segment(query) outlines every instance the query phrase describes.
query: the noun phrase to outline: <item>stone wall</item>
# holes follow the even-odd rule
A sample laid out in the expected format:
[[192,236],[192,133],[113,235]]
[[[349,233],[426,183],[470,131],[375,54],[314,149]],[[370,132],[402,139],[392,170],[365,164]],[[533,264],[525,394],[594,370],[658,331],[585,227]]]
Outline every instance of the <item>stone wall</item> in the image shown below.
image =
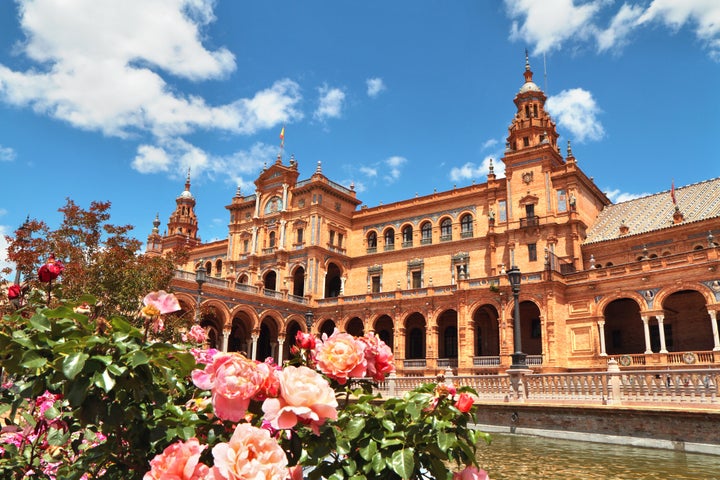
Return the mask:
[[479,404],[477,408],[476,421],[478,425],[492,427],[487,430],[505,433],[537,434],[545,436],[611,443],[622,443],[652,447],[720,454],[720,436],[717,431],[720,424],[720,410],[713,412],[685,409],[670,409],[666,408],[640,409],[628,407],[608,407],[546,406],[523,404]]

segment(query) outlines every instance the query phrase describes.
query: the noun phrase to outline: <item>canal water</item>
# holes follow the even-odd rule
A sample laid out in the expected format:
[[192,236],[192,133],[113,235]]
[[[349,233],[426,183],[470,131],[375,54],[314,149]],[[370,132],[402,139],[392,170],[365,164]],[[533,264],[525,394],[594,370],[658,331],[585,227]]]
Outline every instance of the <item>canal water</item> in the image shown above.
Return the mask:
[[526,479],[561,480],[720,480],[720,456],[689,453],[666,450],[553,439],[530,436],[499,434],[493,433],[491,445],[480,444],[478,457],[480,465],[488,471],[491,480],[522,480]]

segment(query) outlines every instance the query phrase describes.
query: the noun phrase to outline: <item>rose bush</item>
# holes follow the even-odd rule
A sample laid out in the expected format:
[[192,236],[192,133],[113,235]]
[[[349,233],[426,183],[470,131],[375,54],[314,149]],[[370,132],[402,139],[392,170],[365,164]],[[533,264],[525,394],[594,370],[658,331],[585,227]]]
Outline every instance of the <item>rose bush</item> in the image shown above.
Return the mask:
[[304,333],[297,334],[293,360],[282,366],[248,359],[242,354],[196,347],[203,336],[194,326],[185,337],[191,344],[161,342],[152,337],[152,327],[177,305],[172,294],[158,292],[144,298],[144,329],[138,329],[124,316],[94,317],[96,300],[90,296],[55,306],[29,305],[4,318],[0,330],[0,357],[7,380],[0,389],[0,440],[0,478],[16,479],[40,475],[53,479],[180,479],[184,480],[287,479],[333,480],[348,479],[487,479],[475,458],[476,448],[488,436],[469,427],[473,405],[472,389],[429,383],[398,398],[381,399],[372,386],[394,370],[391,349],[372,333],[359,338],[338,331],[320,338]]

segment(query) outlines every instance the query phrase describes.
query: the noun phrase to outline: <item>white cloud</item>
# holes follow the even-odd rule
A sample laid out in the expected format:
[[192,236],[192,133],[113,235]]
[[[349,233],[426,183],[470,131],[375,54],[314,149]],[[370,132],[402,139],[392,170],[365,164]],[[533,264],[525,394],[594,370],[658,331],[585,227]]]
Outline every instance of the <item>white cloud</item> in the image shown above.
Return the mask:
[[639,25],[654,21],[659,21],[676,31],[687,24],[692,24],[697,37],[704,42],[714,60],[720,61],[720,2],[713,0],[654,0],[648,8],[638,20]]
[[489,139],[483,143],[482,148],[484,150],[495,146],[498,144],[498,140],[493,138],[492,138],[490,139]]
[[385,160],[385,163],[389,168],[384,176],[384,178],[388,183],[392,183],[399,179],[401,174],[401,168],[407,161],[406,157],[396,156],[392,156]]
[[140,145],[136,156],[132,163],[132,167],[140,173],[149,173],[168,172],[171,163],[171,160],[164,149],[150,145]]
[[386,90],[386,86],[381,78],[372,78],[366,80],[367,88],[367,95],[372,98],[377,97],[382,91]]
[[561,48],[564,41],[571,39],[586,39],[592,30],[587,28],[591,23],[592,18],[600,8],[605,1],[601,0],[591,1],[577,6],[574,0],[545,0],[541,2],[534,0],[505,0],[506,7],[509,15],[513,20],[511,32],[511,39],[524,41],[535,45],[534,53],[544,53]]
[[365,166],[363,166],[359,168],[360,172],[369,177],[376,177],[378,173],[376,168]]
[[613,18],[608,28],[597,33],[598,50],[602,52],[614,48],[621,47],[627,42],[627,38],[631,32],[636,26],[638,18],[642,15],[644,9],[640,6],[624,4]]
[[[713,59],[720,61],[720,3],[716,0],[653,0],[646,6],[625,2],[617,10],[609,11],[607,15],[600,10],[614,8],[615,2],[608,0],[547,0],[540,2],[533,0],[505,0],[507,14],[513,20],[510,38],[533,45],[536,54],[557,50],[571,44],[586,42],[597,42],[596,48],[600,52],[619,49],[624,46],[632,32],[647,24],[658,23],[676,31],[686,26],[694,30],[696,37],[702,41]],[[603,26],[606,18],[610,18],[608,26]]]
[[631,200],[649,195],[648,193],[634,194],[632,193],[622,192],[618,189],[612,189],[614,190],[604,191],[605,195],[614,203],[619,203]]
[[329,118],[337,118],[341,116],[343,104],[345,98],[345,94],[340,88],[331,88],[327,85],[324,85],[318,89],[320,98],[318,107],[313,116],[318,120],[323,121]]
[[494,156],[486,156],[479,166],[473,162],[467,162],[460,167],[453,167],[450,171],[449,176],[452,181],[457,182],[472,180],[478,181],[489,173],[489,168],[492,161],[494,175],[495,174],[497,178],[504,177],[504,163],[496,161]]
[[587,140],[598,140],[604,136],[604,129],[597,117],[601,111],[590,92],[580,88],[565,90],[556,95],[549,97],[546,102],[545,107],[561,128],[568,129],[572,138],[580,142]]
[[9,162],[15,160],[16,156],[15,152],[12,148],[8,147],[4,147],[0,144],[0,162],[7,161]]
[[[173,81],[177,76],[194,82],[227,77],[236,68],[233,54],[223,47],[211,50],[203,46],[203,28],[214,20],[212,0],[69,0],[59,3],[53,0],[19,0],[19,23],[27,39],[16,50],[35,63],[25,71],[16,71],[0,64],[0,100],[67,122],[75,127],[123,138],[145,134],[155,136],[162,149],[165,142],[201,129],[250,134],[303,116],[297,107],[301,99],[299,84],[287,79],[280,80],[248,99],[235,99],[224,104],[210,105],[202,97],[184,93]],[[161,155],[145,149],[133,162],[136,169],[164,170]]]

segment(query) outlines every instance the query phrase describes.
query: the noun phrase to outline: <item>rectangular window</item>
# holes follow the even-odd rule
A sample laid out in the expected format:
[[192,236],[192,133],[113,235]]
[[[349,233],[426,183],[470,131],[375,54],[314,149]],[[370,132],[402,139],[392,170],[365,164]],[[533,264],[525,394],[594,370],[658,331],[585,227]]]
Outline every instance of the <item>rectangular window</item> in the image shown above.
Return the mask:
[[532,243],[527,245],[528,249],[528,257],[529,261],[537,261],[537,245],[534,243]]
[[303,243],[304,229],[302,228],[298,228],[297,231],[297,242],[295,243],[301,244]]
[[343,234],[338,234],[338,247],[342,248],[343,242]]
[[330,229],[329,235],[330,233],[329,242],[330,245],[334,245],[335,239],[335,231],[331,230]]
[[371,277],[371,292],[374,293],[380,293],[381,289],[381,281],[380,283],[381,278],[379,275],[375,275]]
[[558,211],[561,212],[567,211],[567,202],[566,191],[563,189],[559,189],[557,192],[557,199]]
[[246,253],[248,252],[249,246],[249,240],[244,240],[243,243],[243,252]]
[[529,137],[523,137],[523,145],[526,147],[530,146],[529,145]]
[[412,271],[412,287],[413,289],[417,289],[422,288],[422,272],[419,270],[415,270],[417,271]]
[[500,200],[498,203],[498,217],[500,222],[506,222],[507,220],[507,204],[505,200]]

